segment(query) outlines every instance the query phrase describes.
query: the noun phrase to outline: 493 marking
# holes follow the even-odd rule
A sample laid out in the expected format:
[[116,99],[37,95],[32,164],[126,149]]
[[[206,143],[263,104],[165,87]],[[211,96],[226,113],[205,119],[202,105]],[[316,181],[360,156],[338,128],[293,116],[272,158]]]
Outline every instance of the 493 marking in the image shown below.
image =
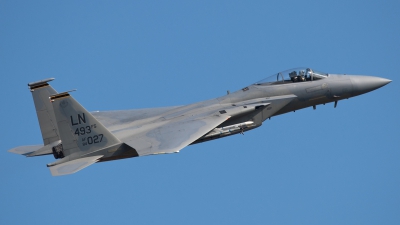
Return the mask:
[[76,128],[75,132],[74,134],[79,136],[81,135],[90,134],[92,132],[92,128],[96,128],[96,124],[93,124],[93,125],[81,127],[80,128]]

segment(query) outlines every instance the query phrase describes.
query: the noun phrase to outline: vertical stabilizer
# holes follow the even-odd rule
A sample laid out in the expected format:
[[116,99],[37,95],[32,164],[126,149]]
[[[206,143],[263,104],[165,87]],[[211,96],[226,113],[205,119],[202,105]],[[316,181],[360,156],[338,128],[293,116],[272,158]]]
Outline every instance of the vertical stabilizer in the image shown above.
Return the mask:
[[109,131],[72,97],[68,92],[61,93],[51,96],[51,101],[54,111],[60,136],[62,142],[61,151],[63,151],[63,156],[73,155],[71,159],[77,156],[83,156],[121,143],[119,139],[117,138]]
[[55,79],[53,78],[43,80],[39,81],[30,83],[28,85],[31,91],[41,131],[44,145],[47,145],[60,140],[58,133],[56,121],[54,113],[53,108],[49,99],[51,95],[54,95],[58,93],[47,83]]

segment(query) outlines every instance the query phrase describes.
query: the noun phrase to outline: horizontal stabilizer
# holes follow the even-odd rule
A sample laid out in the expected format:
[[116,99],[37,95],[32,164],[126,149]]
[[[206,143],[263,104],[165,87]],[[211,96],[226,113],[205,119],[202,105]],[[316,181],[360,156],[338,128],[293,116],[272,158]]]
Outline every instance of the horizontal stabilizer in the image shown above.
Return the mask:
[[28,157],[39,156],[44,155],[48,155],[53,153],[51,148],[58,145],[62,142],[59,140],[44,146],[42,145],[22,146],[14,148],[8,151],[12,153],[24,155]]
[[58,176],[71,174],[83,169],[97,162],[104,155],[99,155],[97,156],[96,156],[81,158],[63,163],[59,164],[49,167],[50,171],[53,176]]
[[39,156],[44,155],[53,154],[52,148],[60,144],[61,142],[61,140],[57,140],[59,141],[56,141],[44,146],[38,150],[28,154],[25,155],[28,157]]
[[8,150],[8,152],[9,152],[22,155],[26,155],[30,153],[34,152],[42,148],[43,147],[45,146],[41,145],[31,145],[29,146],[21,146]]

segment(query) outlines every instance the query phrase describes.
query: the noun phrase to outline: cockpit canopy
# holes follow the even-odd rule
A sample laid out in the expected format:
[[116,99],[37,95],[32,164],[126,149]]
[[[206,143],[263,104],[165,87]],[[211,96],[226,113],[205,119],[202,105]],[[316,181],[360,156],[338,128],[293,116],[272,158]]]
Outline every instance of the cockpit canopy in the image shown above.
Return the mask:
[[301,82],[312,81],[326,78],[329,74],[321,72],[304,67],[299,67],[301,68],[296,68],[283,71],[268,77],[260,81],[255,83],[255,85],[273,85],[290,83]]

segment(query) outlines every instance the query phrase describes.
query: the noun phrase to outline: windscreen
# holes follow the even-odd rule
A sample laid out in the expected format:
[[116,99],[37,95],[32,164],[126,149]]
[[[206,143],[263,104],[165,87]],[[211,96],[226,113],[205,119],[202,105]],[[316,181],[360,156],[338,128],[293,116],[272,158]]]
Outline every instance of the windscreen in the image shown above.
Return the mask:
[[329,75],[328,74],[323,72],[312,70],[311,68],[301,67],[300,68],[296,68],[283,71],[270,76],[260,81],[255,83],[255,85],[272,85],[290,83],[313,81],[325,78]]

